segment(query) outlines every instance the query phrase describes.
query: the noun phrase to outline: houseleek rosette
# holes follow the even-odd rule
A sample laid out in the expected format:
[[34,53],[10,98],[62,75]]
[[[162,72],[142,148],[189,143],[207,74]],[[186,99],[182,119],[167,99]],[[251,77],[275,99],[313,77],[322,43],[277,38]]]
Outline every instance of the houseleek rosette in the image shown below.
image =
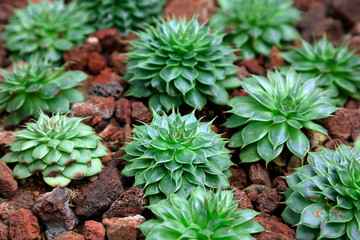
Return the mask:
[[0,112],[6,111],[10,113],[8,118],[5,124],[13,123],[17,124],[26,117],[33,115],[38,118],[38,110],[65,113],[69,111],[70,103],[80,102],[84,100],[83,94],[74,88],[87,78],[87,74],[81,71],[73,71],[65,72],[65,65],[61,67],[57,67],[47,60],[42,58],[38,55],[32,55],[27,63],[21,64],[14,64],[14,68],[11,72],[2,70],[3,80],[0,78]]
[[137,33],[140,38],[132,41],[133,48],[128,54],[131,58],[127,65],[127,69],[128,73],[126,77],[130,85],[129,95],[136,97],[150,97],[149,102],[149,106],[157,111],[164,110],[170,110],[174,107],[181,105],[184,102],[194,108],[202,109],[208,100],[218,104],[224,104],[228,99],[228,94],[226,90],[238,87],[241,82],[235,77],[237,70],[233,63],[236,57],[230,48],[222,44],[222,40],[223,36],[216,33],[211,33],[210,28],[199,24],[195,18],[188,22],[185,20],[178,21],[174,19],[167,22],[163,21],[157,23],[157,27],[149,27],[142,32]]
[[287,198],[286,202],[287,206],[283,214],[284,220],[293,225],[297,225],[297,236],[299,240],[324,239],[331,239],[354,240],[360,239],[360,150],[358,146],[353,149],[343,144],[335,151],[324,148],[319,153],[309,153],[308,162],[310,164],[296,169],[296,172],[286,177],[286,181],[290,187],[285,193]]
[[101,138],[96,135],[92,128],[82,123],[83,118],[74,117],[70,118],[65,115],[57,114],[50,117],[41,112],[38,120],[34,122],[26,123],[26,128],[12,133],[17,139],[9,144],[11,152],[5,155],[1,160],[6,163],[17,163],[13,170],[13,174],[16,179],[22,179],[27,178],[36,173],[41,173],[44,180],[47,184],[53,187],[63,187],[69,184],[72,179],[78,180],[84,177],[92,176],[100,172],[102,168],[102,164],[99,158],[107,155],[106,148],[100,141]]
[[231,138],[229,147],[241,147],[240,158],[243,162],[251,162],[263,159],[268,163],[278,156],[283,151],[285,144],[292,153],[301,158],[305,156],[310,147],[309,141],[301,129],[305,128],[319,132],[327,135],[327,130],[312,121],[327,117],[337,109],[330,98],[326,97],[326,92],[317,87],[317,79],[313,78],[304,82],[300,81],[300,75],[291,70],[284,76],[278,72],[268,72],[267,79],[265,77],[253,75],[253,77],[244,79],[242,86],[250,96],[239,96],[230,100],[229,105],[233,108],[229,112],[233,114],[224,125],[230,128],[241,128]]
[[187,197],[196,186],[201,186],[211,188],[221,189],[229,187],[227,177],[232,176],[228,168],[233,164],[230,159],[229,150],[225,148],[226,141],[223,140],[220,135],[211,131],[211,123],[202,123],[195,118],[194,112],[188,115],[182,116],[178,113],[173,112],[170,116],[165,115],[161,116],[154,113],[153,121],[149,124],[140,125],[135,127],[133,139],[124,149],[127,154],[122,158],[129,162],[122,172],[127,177],[135,176],[135,181],[134,185],[141,188],[145,188],[145,196],[149,196],[150,203],[152,204],[168,196],[172,193],[177,193]]
[[293,0],[218,0],[220,7],[218,11],[211,19],[210,24],[214,29],[218,29],[227,33],[225,41],[232,44],[237,48],[241,49],[243,58],[255,58],[257,54],[268,56],[272,46],[281,47],[283,43],[297,39],[299,34],[293,25],[301,19],[300,11],[292,7]]
[[53,1],[41,0],[41,2],[36,4],[29,1],[27,8],[16,9],[13,16],[10,17],[9,24],[4,27],[3,38],[6,42],[5,47],[19,56],[21,60],[28,57],[34,53],[38,53],[52,61],[60,61],[62,58],[62,52],[70,50],[74,46],[82,43],[87,36],[96,30],[89,24],[90,16],[75,0],[66,5],[63,0],[55,0]]
[[355,55],[356,50],[350,51],[347,46],[334,47],[325,37],[323,39],[312,46],[308,42],[301,40],[302,44],[302,48],[294,46],[290,52],[281,53],[285,60],[289,62],[296,71],[300,73],[306,78],[310,78],[319,77],[318,84],[327,91],[327,95],[337,100],[337,105],[343,105],[349,97],[360,99],[360,57]]
[[93,22],[98,29],[113,28],[117,28],[121,34],[128,34],[132,30],[137,30],[142,29],[150,24],[154,23],[156,19],[162,16],[164,6],[166,1],[164,0],[91,0],[82,0],[83,7],[87,9],[91,14],[91,22]]

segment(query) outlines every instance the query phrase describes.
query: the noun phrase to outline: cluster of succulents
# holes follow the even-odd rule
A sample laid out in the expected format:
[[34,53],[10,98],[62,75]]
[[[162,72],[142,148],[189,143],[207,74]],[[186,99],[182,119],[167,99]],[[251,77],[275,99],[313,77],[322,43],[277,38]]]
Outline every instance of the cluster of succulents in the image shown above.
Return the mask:
[[88,13],[79,7],[75,0],[66,5],[63,0],[58,0],[51,2],[46,0],[42,0],[40,3],[36,4],[29,1],[28,7],[21,9],[16,9],[14,14],[10,19],[10,23],[4,27],[3,37],[6,41],[6,48],[13,52],[23,59],[35,52],[47,57],[50,61],[58,61],[62,59],[62,52],[70,50],[74,46],[82,43],[86,36],[96,30],[88,23],[90,18]]
[[292,64],[293,68],[307,78],[319,77],[318,84],[327,91],[327,94],[331,97],[336,99],[338,105],[343,105],[349,96],[356,99],[360,99],[360,57],[355,55],[356,50],[350,51],[347,46],[334,47],[325,36],[323,39],[312,46],[307,41],[301,40],[303,48],[293,47],[291,51],[282,54],[285,60]]
[[309,164],[296,169],[296,172],[286,177],[287,182],[290,187],[285,193],[287,197],[287,206],[283,214],[283,218],[289,223],[293,225],[297,225],[297,236],[299,240],[318,239],[344,239],[355,240],[360,239],[360,147],[351,148],[343,144],[335,151],[323,148],[321,152],[315,153],[309,153],[308,160]]
[[106,148],[100,141],[101,138],[96,135],[92,128],[82,123],[83,118],[74,117],[70,118],[64,115],[58,113],[50,117],[41,112],[38,120],[34,122],[26,123],[26,128],[12,133],[17,139],[10,143],[11,152],[5,155],[1,160],[6,163],[17,163],[13,170],[13,174],[16,179],[22,179],[27,178],[36,173],[41,173],[44,181],[49,185],[55,187],[63,187],[69,184],[72,179],[78,180],[84,177],[92,176],[100,172],[102,168],[102,164],[99,158],[107,155]]
[[84,100],[83,94],[74,88],[88,77],[84,72],[78,71],[71,71],[65,72],[65,66],[59,67],[55,67],[47,60],[42,59],[39,55],[32,55],[27,63],[21,64],[15,64],[12,72],[2,70],[3,81],[0,81],[0,112],[5,110],[10,113],[8,118],[5,124],[13,123],[17,124],[26,117],[33,115],[38,118],[38,110],[65,113],[69,111],[70,103],[79,102]]
[[157,22],[157,27],[150,27],[143,31],[138,33],[140,38],[132,41],[133,48],[128,54],[131,58],[127,65],[127,79],[131,85],[129,95],[136,97],[150,97],[149,102],[149,106],[159,112],[161,109],[168,110],[180,105],[185,101],[186,104],[198,109],[202,109],[208,100],[218,104],[224,104],[228,99],[228,94],[226,90],[238,87],[241,83],[235,76],[237,69],[233,63],[236,57],[230,48],[222,44],[222,40],[223,36],[216,33],[211,33],[210,28],[199,24],[195,18],[187,22],[186,20],[173,20]]
[[[360,100],[360,58],[345,46],[335,47],[325,38],[312,46],[302,39],[302,48],[295,47],[281,55],[293,68],[283,67],[280,72],[268,72],[267,77],[255,76],[241,80],[236,77],[238,70],[234,64],[237,59],[233,49],[222,42],[230,43],[240,50],[242,58],[255,58],[258,54],[267,56],[274,45],[282,49],[284,42],[295,40],[299,35],[293,25],[302,18],[300,12],[292,7],[293,0],[219,0],[220,9],[211,19],[210,26],[200,25],[196,18],[189,20],[160,20],[166,0],[95,0],[71,1],[67,4],[62,0],[49,1],[42,0],[37,4],[30,2],[27,8],[17,9],[3,33],[7,48],[26,63],[15,65],[11,72],[3,70],[0,82],[0,113],[5,111],[10,114],[5,124],[18,123],[31,115],[39,120],[26,123],[25,128],[12,133],[17,139],[9,144],[11,151],[2,157],[1,161],[14,165],[13,174],[16,179],[25,179],[36,173],[51,187],[63,187],[76,180],[98,174],[102,168],[100,157],[107,156],[107,149],[91,127],[82,123],[82,118],[66,116],[71,103],[84,101],[84,96],[74,88],[88,77],[81,71],[65,71],[65,66],[55,66],[62,58],[62,53],[83,42],[86,36],[96,29],[117,28],[122,35],[140,29],[139,38],[131,41],[132,47],[128,55],[126,80],[130,83],[129,95],[139,98],[149,97],[148,105],[153,111],[152,123],[135,126],[133,140],[123,148],[127,155],[122,158],[128,162],[122,172],[123,176],[134,177],[134,185],[143,189],[150,202],[149,207],[158,219],[150,220],[138,227],[149,240],[156,239],[254,239],[251,235],[265,230],[258,222],[251,220],[259,213],[249,209],[237,210],[238,201],[233,201],[233,192],[225,189],[229,188],[230,166],[235,165],[230,159],[230,151],[224,146],[229,142],[211,130],[211,122],[202,122],[195,117],[195,112],[182,116],[173,109],[184,103],[200,111],[208,100],[218,105],[229,104],[232,116],[224,123],[225,127],[239,129],[231,138],[229,147],[241,147],[240,158],[242,162],[253,162],[262,159],[268,164],[282,153],[284,148],[300,158],[305,158],[311,144],[301,129],[305,128],[327,135],[326,129],[312,121],[328,117],[350,97]],[[308,164],[298,168],[285,178],[290,188],[284,193],[287,199],[283,217],[288,223],[297,226],[298,240],[317,239],[360,239],[360,138],[352,149],[342,143],[335,151],[323,148],[321,152],[309,153]],[[239,96],[229,100],[227,89],[232,89],[242,86],[249,96]],[[172,110],[170,115],[158,112]],[[43,112],[57,113],[50,117]]]
[[243,58],[255,58],[257,54],[268,56],[272,46],[281,47],[282,42],[294,40],[298,38],[299,34],[293,25],[301,19],[300,11],[292,7],[293,0],[218,0],[220,7],[217,13],[211,19],[210,23],[213,28],[227,33],[225,41],[232,43],[237,48],[241,48]]
[[171,194],[169,198],[161,201],[149,207],[158,218],[150,220],[139,226],[140,230],[147,236],[146,240],[164,240],[187,239],[212,240],[251,239],[255,239],[250,235],[265,230],[257,221],[250,220],[258,214],[256,211],[248,209],[237,210],[238,201],[233,200],[233,191],[219,191],[216,193],[197,187],[192,192],[191,196],[187,198],[179,194]]
[[133,30],[137,30],[142,29],[148,25],[154,23],[156,19],[162,16],[163,8],[165,4],[165,0],[125,0],[120,1],[116,0],[83,0],[81,2],[84,8],[91,12],[91,18],[92,22],[96,25],[97,29],[112,28],[117,28],[121,34],[126,34]]
[[129,162],[122,172],[125,176],[135,176],[135,186],[145,188],[145,196],[148,196],[151,204],[155,203],[173,193],[177,193],[187,197],[196,186],[219,189],[223,189],[229,187],[227,177],[232,176],[228,168],[233,164],[230,159],[229,150],[225,147],[226,141],[223,140],[220,135],[211,131],[211,122],[205,123],[198,121],[193,113],[183,116],[178,113],[173,112],[173,114],[160,116],[155,113],[151,124],[146,124],[135,127],[133,139],[124,149],[127,154],[122,158]]
[[240,154],[240,159],[244,162],[251,162],[263,159],[268,163],[278,156],[282,151],[285,144],[291,152],[301,158],[305,156],[310,146],[309,141],[306,136],[300,129],[304,127],[327,135],[326,129],[312,121],[330,116],[337,108],[321,89],[317,87],[317,79],[313,78],[303,82],[300,81],[300,75],[293,71],[289,71],[286,76],[283,75],[277,71],[273,72],[269,71],[267,75],[268,79],[264,77],[255,75],[251,78],[245,78],[241,85],[250,96],[239,96],[230,100],[229,105],[233,108],[229,112],[233,114],[224,125],[230,128],[236,128],[241,127],[241,129],[232,136],[229,145],[231,147],[242,147]]

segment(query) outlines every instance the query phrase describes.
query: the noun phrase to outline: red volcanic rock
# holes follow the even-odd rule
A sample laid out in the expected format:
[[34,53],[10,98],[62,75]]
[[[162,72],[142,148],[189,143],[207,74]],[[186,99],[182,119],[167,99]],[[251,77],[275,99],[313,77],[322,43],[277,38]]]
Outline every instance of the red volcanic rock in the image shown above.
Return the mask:
[[18,186],[17,181],[14,179],[12,171],[7,165],[7,164],[1,161],[0,162],[0,196],[4,198],[9,198],[13,196],[16,192],[18,188]]
[[109,166],[104,168],[100,174],[98,179],[90,184],[86,189],[84,193],[77,199],[76,206],[76,214],[83,218],[88,218],[98,216],[108,209],[114,200],[115,200],[119,197],[124,190],[121,183],[119,170],[114,166]]
[[10,239],[13,240],[33,240],[39,237],[40,232],[40,228],[37,219],[30,210],[24,209],[20,209],[10,214],[9,219],[9,231]]
[[104,226],[101,223],[91,220],[87,221],[86,221],[84,225],[85,237],[86,240],[105,240],[105,230]]
[[128,190],[120,195],[112,204],[110,208],[103,216],[103,218],[122,217],[133,216],[139,214],[141,214],[146,206],[147,206],[148,202],[145,198],[143,198],[144,193],[143,190],[136,187],[133,187]]

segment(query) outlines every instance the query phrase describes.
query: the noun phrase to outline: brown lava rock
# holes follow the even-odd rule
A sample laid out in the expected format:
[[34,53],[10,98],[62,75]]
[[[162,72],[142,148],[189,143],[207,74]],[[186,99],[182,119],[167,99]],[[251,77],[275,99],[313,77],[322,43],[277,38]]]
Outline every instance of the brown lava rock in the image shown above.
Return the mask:
[[73,47],[70,51],[66,52],[63,53],[64,61],[68,63],[68,67],[67,68],[71,70],[81,70],[83,71],[87,69],[88,62],[89,58],[89,54],[91,50],[91,46],[84,44],[86,45],[81,45]]
[[341,141],[345,141],[348,140],[351,135],[352,131],[352,127],[348,120],[348,119],[345,113],[349,111],[350,110],[345,109],[341,109],[337,111],[336,111],[334,116],[319,120],[320,124],[327,129],[330,137],[338,139]]
[[85,118],[84,121],[85,123],[89,123],[95,114],[95,112],[94,107],[90,104],[83,102],[78,102],[80,103],[76,103],[72,104],[71,111],[71,115],[74,117],[80,117]]
[[104,226],[100,223],[93,220],[88,220],[90,221],[86,221],[84,225],[85,237],[86,240],[105,240],[105,230]]
[[9,198],[13,196],[16,192],[18,188],[18,186],[17,182],[14,178],[12,172],[12,171],[7,165],[7,164],[1,161],[0,162],[0,197],[7,198]]
[[262,214],[252,219],[258,222],[264,227],[265,231],[252,235],[258,240],[294,240],[296,239],[295,235],[295,230],[292,229],[288,226],[280,221],[277,217],[264,214]]
[[5,202],[0,204],[0,220],[7,221],[10,214],[13,212],[22,208],[26,209],[31,210],[35,202],[34,199],[33,195],[20,189],[15,193],[15,194],[11,201]]
[[253,163],[255,164],[251,164],[249,172],[249,178],[252,184],[257,184],[264,185],[270,188],[271,187],[271,183],[268,170],[267,170],[263,164],[259,163]]
[[88,66],[90,71],[93,73],[97,74],[98,73],[103,69],[106,67],[106,62],[100,53],[94,51],[89,54]]
[[145,123],[150,123],[152,118],[149,109],[141,102],[132,102],[132,117],[134,120],[138,120]]
[[140,231],[137,227],[146,221],[144,217],[140,215],[136,215],[136,216],[127,217],[123,218],[118,218],[104,219],[103,222],[106,227],[106,234],[109,240],[138,240],[141,235]]
[[279,192],[275,189],[270,189],[268,190],[263,192],[258,195],[256,200],[255,203],[255,208],[259,211],[264,212],[270,214],[272,214],[276,212],[281,204],[281,200],[282,201],[284,197],[278,193]]
[[125,98],[120,98],[116,103],[116,110],[115,115],[118,121],[122,123],[125,123],[130,124],[131,122],[131,117],[132,113],[131,102]]
[[20,209],[10,214],[9,219],[9,231],[10,239],[15,240],[33,240],[38,238],[40,233],[40,229],[37,218],[36,218],[30,210],[24,209]]
[[83,194],[77,199],[76,204],[76,214],[83,218],[88,218],[98,216],[100,215],[109,208],[113,201],[117,199],[124,190],[121,183],[119,170],[114,166],[109,166],[104,168],[100,174],[98,179],[89,185]]
[[85,240],[85,236],[78,233],[76,233],[72,231],[68,231],[68,232],[63,233],[55,237],[54,240]]
[[110,119],[113,114],[115,110],[115,99],[112,97],[102,97],[94,96],[91,101],[95,111],[95,114],[99,116],[103,119]]
[[131,187],[131,188],[120,195],[112,204],[110,208],[103,216],[103,218],[122,217],[132,216],[143,213],[144,207],[148,205],[148,201],[144,198],[143,197],[144,193],[143,190],[136,187]]
[[265,71],[265,70],[258,61],[257,59],[248,59],[244,60],[240,63],[243,65],[247,68],[250,73],[258,75],[263,75]]
[[276,188],[276,190],[280,193],[286,191],[288,188],[288,186],[285,179],[281,176],[278,176],[274,178],[272,182],[272,188]]
[[234,194],[233,200],[235,200],[239,201],[237,208],[238,209],[253,209],[253,206],[250,200],[245,192],[241,190],[237,189],[235,189],[233,194]]
[[1,220],[0,223],[0,239],[4,240],[8,240],[9,238],[9,229],[7,225],[5,225]]
[[41,220],[46,227],[46,236],[48,239],[52,239],[57,236],[74,228],[78,222],[78,220],[73,211],[69,206],[71,190],[64,188],[55,188],[52,192],[48,192],[39,196],[36,200],[33,211]]
[[246,171],[241,168],[237,167],[230,167],[230,172],[231,170],[232,175],[229,179],[229,181],[231,185],[232,186],[239,189],[244,189],[248,184]]

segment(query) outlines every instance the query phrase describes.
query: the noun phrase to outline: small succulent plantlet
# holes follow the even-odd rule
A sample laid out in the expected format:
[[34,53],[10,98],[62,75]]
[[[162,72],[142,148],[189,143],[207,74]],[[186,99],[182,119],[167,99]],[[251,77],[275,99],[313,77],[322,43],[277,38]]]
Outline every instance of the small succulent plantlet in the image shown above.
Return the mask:
[[298,31],[292,25],[301,19],[301,15],[299,11],[292,7],[293,0],[218,0],[220,7],[217,13],[211,19],[210,24],[214,29],[218,29],[227,33],[225,41],[232,43],[235,47],[241,49],[243,58],[255,58],[257,54],[268,56],[272,46],[281,47],[281,42],[291,41],[297,39],[299,35]]
[[135,176],[135,186],[145,188],[145,196],[149,196],[150,203],[153,204],[175,192],[187,197],[196,186],[204,186],[210,188],[217,188],[221,189],[229,187],[227,177],[232,176],[228,168],[233,164],[230,159],[229,150],[225,148],[226,141],[223,140],[220,135],[211,131],[211,122],[207,123],[202,123],[195,118],[194,113],[182,116],[178,113],[173,112],[170,116],[165,115],[161,116],[154,113],[153,121],[148,125],[135,126],[133,141],[128,144],[124,149],[127,154],[122,158],[130,162],[123,170],[122,174],[129,177]]
[[150,220],[139,226],[139,229],[147,236],[146,240],[168,240],[185,239],[214,240],[255,239],[250,235],[265,230],[257,221],[250,220],[258,214],[256,211],[248,209],[237,210],[238,201],[233,200],[233,191],[219,191],[215,192],[198,187],[193,190],[191,195],[188,199],[179,194],[171,194],[169,198],[160,202],[149,207],[159,220],[154,219]]
[[278,72],[268,72],[267,78],[255,75],[251,78],[245,78],[241,85],[250,96],[241,96],[230,99],[229,104],[233,109],[229,112],[234,114],[225,123],[225,127],[234,128],[241,127],[241,129],[233,135],[229,144],[230,147],[242,147],[240,154],[240,159],[244,162],[251,162],[263,159],[268,163],[279,155],[282,151],[285,144],[291,152],[301,158],[305,156],[310,147],[309,141],[306,136],[300,129],[304,127],[327,135],[326,129],[311,121],[327,117],[337,109],[332,103],[331,99],[325,96],[325,92],[318,88],[316,77],[305,82],[300,82],[300,75],[291,69],[285,77]]
[[167,22],[158,22],[156,27],[149,27],[143,32],[138,33],[140,38],[132,41],[133,47],[129,54],[130,58],[127,67],[128,74],[126,77],[131,84],[129,95],[136,97],[150,97],[149,102],[149,106],[157,111],[163,110],[170,110],[174,107],[181,105],[184,102],[194,108],[201,109],[206,103],[208,99],[217,104],[224,104],[228,99],[228,94],[225,89],[237,88],[240,84],[240,80],[235,77],[237,70],[233,63],[236,57],[231,49],[222,44],[222,35],[215,33],[211,33],[209,28],[199,24],[197,19],[193,19],[188,22],[185,20],[178,21],[174,19]]
[[356,99],[360,99],[360,57],[354,55],[357,50],[350,51],[347,46],[334,47],[325,36],[323,39],[311,46],[308,42],[301,40],[303,48],[293,47],[292,51],[286,52],[282,54],[285,60],[292,64],[292,66],[297,72],[302,73],[303,77],[311,78],[320,76],[318,84],[323,88],[327,90],[329,96],[336,99],[338,105],[343,105],[346,101],[348,96]]
[[32,55],[27,64],[14,65],[13,72],[8,72],[2,69],[3,81],[0,79],[0,112],[7,110],[10,114],[5,124],[13,123],[17,124],[26,117],[33,115],[38,118],[38,109],[45,111],[65,113],[69,111],[70,103],[79,102],[84,100],[83,94],[74,88],[87,78],[86,73],[79,71],[73,71],[65,72],[65,66],[59,67],[55,67],[48,61],[43,59],[37,55]]
[[38,5],[29,1],[28,7],[21,9],[17,9],[11,18],[9,24],[5,26],[3,36],[6,42],[6,48],[13,52],[23,59],[36,52],[46,57],[50,60],[55,62],[62,60],[62,52],[70,50],[74,46],[82,43],[86,36],[96,30],[90,25],[88,25],[89,17],[88,13],[81,9],[75,0],[65,6],[64,0],[57,0],[50,2],[46,0],[42,0]]
[[287,206],[283,213],[284,220],[293,225],[297,225],[297,236],[299,240],[324,239],[360,240],[360,147],[351,148],[343,144],[335,151],[323,148],[321,152],[316,153],[310,152],[308,159],[309,164],[296,169],[297,171],[286,177],[286,181],[290,187],[285,193],[287,200],[286,202]]
[[22,179],[27,178],[36,173],[41,173],[45,182],[52,187],[63,187],[69,184],[72,179],[78,180],[84,177],[92,176],[100,172],[102,168],[102,164],[99,157],[107,155],[105,146],[98,140],[102,139],[96,135],[92,128],[82,123],[83,118],[74,117],[70,118],[65,115],[57,113],[50,118],[41,111],[37,121],[30,123],[26,123],[26,128],[22,130],[14,132],[13,135],[18,138],[9,144],[12,152],[5,155],[1,160],[6,163],[17,163],[13,170],[13,174],[16,179]]
[[92,20],[98,29],[113,28],[117,28],[121,34],[128,34],[132,30],[137,30],[142,29],[150,24],[156,23],[154,19],[161,17],[163,13],[163,9],[166,1],[164,0],[124,0],[120,1],[114,0],[81,0],[83,6],[91,12],[91,16]]

